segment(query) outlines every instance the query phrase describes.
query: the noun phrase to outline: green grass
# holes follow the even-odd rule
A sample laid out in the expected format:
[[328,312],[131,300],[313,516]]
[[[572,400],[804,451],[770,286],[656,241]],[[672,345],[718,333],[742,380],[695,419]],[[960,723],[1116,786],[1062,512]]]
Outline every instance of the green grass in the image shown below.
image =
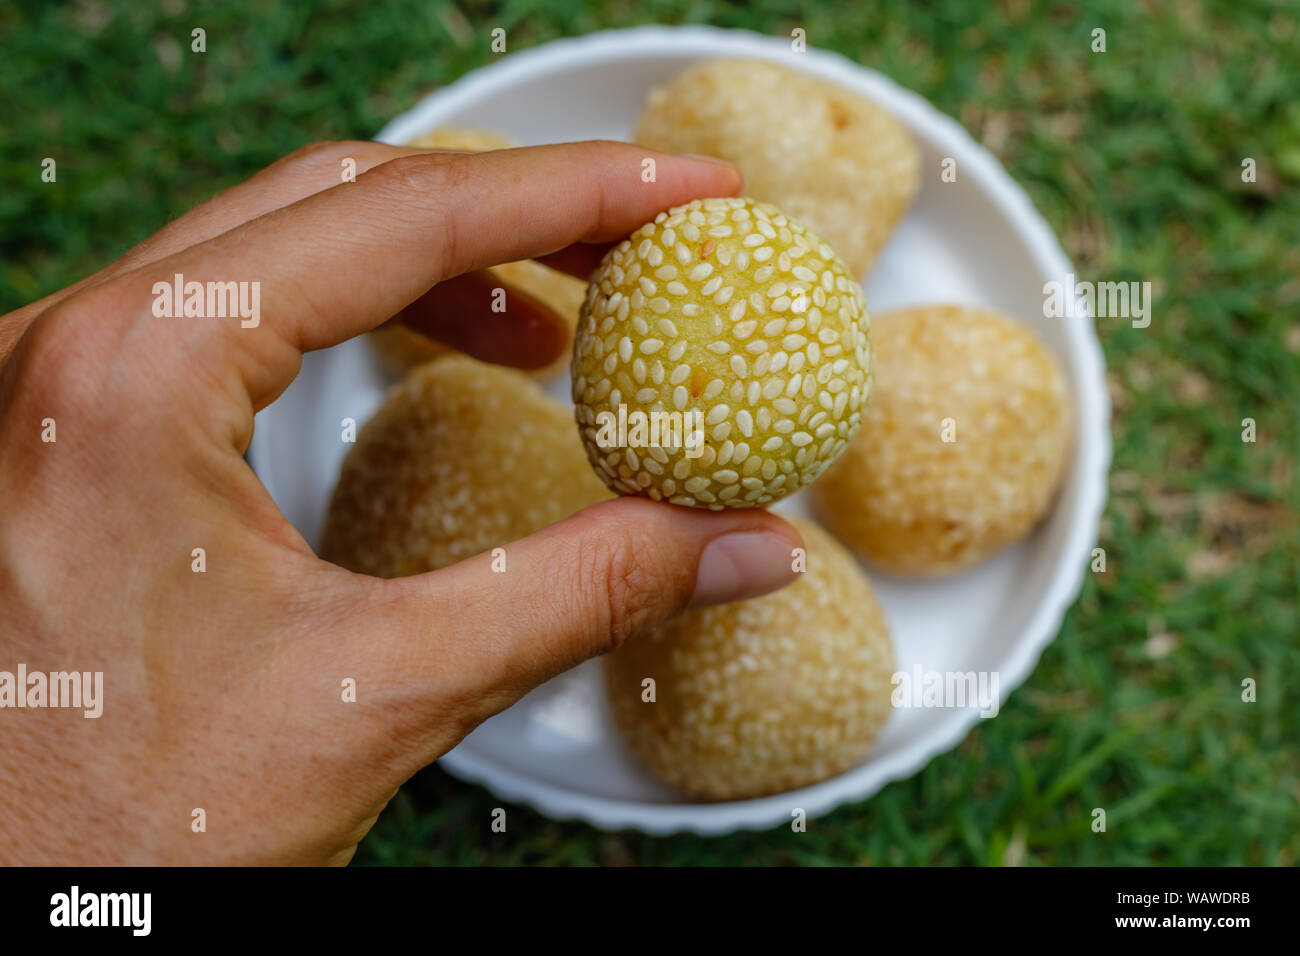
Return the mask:
[[[467,4],[330,2],[315,9],[232,0],[212,5],[21,4],[0,11],[5,67],[0,72],[0,221],[4,222],[0,312],[54,290],[96,268],[203,198],[311,139],[368,136],[424,93],[492,59],[489,30],[506,27],[512,50],[605,27],[697,21],[783,34],[802,25],[810,41],[887,73],[960,120],[995,152],[1058,232],[1083,279],[1153,281],[1158,295],[1150,328],[1102,320],[1115,411],[1111,496],[1101,533],[1109,571],[1093,576],[1035,671],[1000,714],[914,777],[812,823],[804,835],[781,830],[716,839],[607,834],[512,808],[508,835],[490,833],[491,795],[430,768],[406,786],[358,852],[359,863],[960,864],[1294,864],[1300,860],[1300,725],[1295,688],[1300,676],[1300,534],[1297,529],[1300,387],[1300,28],[1290,3],[1071,3],[799,4],[607,0],[575,10],[569,0]],[[189,53],[191,27],[207,29],[208,53]],[[58,160],[58,184],[40,184],[40,160]],[[1089,51],[1092,27],[1107,29],[1107,53]],[[1108,810],[1107,833],[1090,832],[1092,807]],[[1258,682],[1258,703],[1240,702],[1242,678]],[[1258,442],[1241,442],[1241,419],[1257,420]],[[1241,160],[1256,159],[1258,182],[1241,183]]]

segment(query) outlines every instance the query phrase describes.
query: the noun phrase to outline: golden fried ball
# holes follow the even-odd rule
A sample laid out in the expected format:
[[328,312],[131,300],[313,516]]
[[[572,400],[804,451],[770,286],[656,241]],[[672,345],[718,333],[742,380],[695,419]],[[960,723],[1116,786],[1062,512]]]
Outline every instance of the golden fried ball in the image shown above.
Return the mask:
[[864,276],[919,188],[919,151],[900,123],[873,102],[830,83],[772,62],[725,58],[694,65],[651,93],[635,134],[636,142],[661,150],[714,156],[732,162],[743,173],[747,194],[776,205],[822,236],[839,254],[857,277]]
[[[757,599],[693,611],[631,639],[603,660],[605,686],[614,721],[629,749],[652,773],[688,795],[709,800],[746,799],[806,786],[846,770],[864,760],[889,715],[895,660],[887,623],[869,582],[850,554],[813,522],[795,519],[806,545],[806,571],[785,589]],[[653,680],[654,702],[647,701],[647,679]]]
[[[593,468],[614,491],[710,510],[767,505],[814,481],[849,444],[857,430],[871,390],[870,322],[860,286],[826,242],[773,206],[741,197],[697,200],[661,213],[609,252],[592,276],[575,341],[571,389],[579,430]],[[667,414],[682,420],[671,442],[637,441],[634,431],[618,437],[612,422],[635,415],[662,425]]]
[[524,374],[456,355],[417,368],[393,387],[381,408],[363,428],[346,458],[329,509],[321,550],[322,557],[355,571],[385,578],[432,571],[526,536],[611,495],[591,471],[574,436],[571,415]]
[[965,569],[1024,537],[1048,510],[1062,476],[1072,435],[1073,413],[1061,367],[1029,328],[995,312],[952,306],[930,306],[875,316],[872,335],[876,358],[876,388],[858,436],[839,460],[809,492],[814,514],[844,542],[883,569],[902,574],[936,576]]
[[[571,334],[585,295],[585,282],[532,260],[522,260],[494,266],[490,271],[504,283],[530,295],[549,307],[564,320]],[[368,338],[383,367],[395,378],[415,366],[455,351],[397,322],[390,322],[371,332]],[[406,145],[424,148],[469,151],[484,151],[514,147],[518,144],[499,134],[486,130],[445,127],[423,134]],[[567,347],[555,362],[530,374],[542,377],[554,374],[566,366],[569,359]]]

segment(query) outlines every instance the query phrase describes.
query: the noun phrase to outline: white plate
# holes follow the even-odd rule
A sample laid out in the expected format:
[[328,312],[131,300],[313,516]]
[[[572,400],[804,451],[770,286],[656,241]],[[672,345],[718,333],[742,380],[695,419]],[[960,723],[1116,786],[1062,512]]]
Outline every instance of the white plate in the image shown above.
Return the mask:
[[[1028,675],[1077,594],[1095,541],[1105,491],[1110,449],[1103,357],[1090,320],[1043,318],[1043,283],[1073,272],[1051,231],[1000,165],[954,121],[886,78],[835,54],[791,51],[789,40],[708,28],[649,27],[558,41],[504,58],[433,94],[383,129],[377,139],[399,144],[437,126],[454,125],[495,129],[527,145],[592,138],[628,139],[648,91],[697,59],[741,55],[781,61],[865,95],[893,112],[907,127],[923,149],[923,183],[919,196],[872,272],[865,291],[873,312],[932,301],[988,306],[1018,317],[1036,330],[1066,366],[1078,415],[1077,441],[1061,495],[1049,520],[1027,541],[964,575],[934,583],[872,576],[892,625],[901,670],[998,672],[1002,699]],[[760,799],[718,804],[687,803],[641,771],[608,728],[596,665],[591,662],[546,685],[480,727],[439,762],[449,772],[554,817],[583,819],[599,827],[713,834],[789,823],[794,807],[812,816],[872,795],[886,783],[908,776],[960,741],[979,717],[974,709],[896,709],[868,760],[853,770],[805,789]],[[362,340],[307,356],[298,378],[282,397],[258,415],[250,458],[274,498],[308,541],[316,542],[345,448],[338,439],[341,418],[364,421],[378,405],[387,383]],[[958,182],[940,183],[940,161],[956,158]],[[796,495],[779,510],[804,513]],[[557,380],[551,390],[567,402],[567,384]]]

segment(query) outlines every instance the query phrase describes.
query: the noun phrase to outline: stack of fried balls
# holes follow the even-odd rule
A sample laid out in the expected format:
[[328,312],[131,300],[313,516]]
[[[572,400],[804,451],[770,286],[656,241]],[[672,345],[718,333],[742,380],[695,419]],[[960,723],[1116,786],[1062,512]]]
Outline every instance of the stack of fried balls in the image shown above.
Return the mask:
[[[547,304],[572,326],[571,412],[545,393],[533,375],[479,363],[393,324],[370,335],[383,364],[400,378],[347,457],[331,503],[321,549],[324,557],[354,571],[390,578],[430,571],[489,552],[613,495],[641,495],[672,506],[712,509],[767,506],[803,489],[816,520],[795,519],[806,548],[806,570],[786,589],[757,599],[689,612],[630,640],[603,660],[610,719],[628,748],[649,772],[691,798],[714,801],[752,798],[803,787],[845,771],[866,759],[889,716],[895,657],[888,623],[861,563],[894,575],[935,577],[965,570],[1025,537],[1051,508],[1071,444],[1073,418],[1061,367],[1026,325],[986,309],[939,304],[870,317],[860,283],[919,188],[919,153],[903,127],[871,102],[773,62],[721,60],[694,65],[651,93],[636,129],[636,141],[654,149],[715,156],[735,163],[745,178],[747,197],[700,200],[662,213],[609,251],[586,285],[531,261],[497,267],[501,279]],[[514,145],[484,131],[442,129],[412,145],[473,151]],[[665,424],[658,442],[635,441],[609,423],[639,416]]]

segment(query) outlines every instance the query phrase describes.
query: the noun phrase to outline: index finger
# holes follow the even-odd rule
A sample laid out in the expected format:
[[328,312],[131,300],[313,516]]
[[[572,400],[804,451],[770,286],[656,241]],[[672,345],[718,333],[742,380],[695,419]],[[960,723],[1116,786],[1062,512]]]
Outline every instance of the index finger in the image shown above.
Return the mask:
[[192,322],[196,319],[156,318],[153,289],[179,276],[187,283],[259,283],[257,322],[202,318],[200,328],[175,337],[210,363],[214,341],[235,346],[218,350],[235,363],[256,409],[273,399],[296,375],[299,353],[335,345],[379,325],[441,280],[509,260],[542,257],[580,242],[602,243],[620,239],[664,209],[701,197],[736,194],[742,182],[734,168],[720,161],[667,154],[628,144],[596,141],[468,154],[400,155],[348,182],[308,197],[106,284],[117,303],[137,301],[140,322]]

